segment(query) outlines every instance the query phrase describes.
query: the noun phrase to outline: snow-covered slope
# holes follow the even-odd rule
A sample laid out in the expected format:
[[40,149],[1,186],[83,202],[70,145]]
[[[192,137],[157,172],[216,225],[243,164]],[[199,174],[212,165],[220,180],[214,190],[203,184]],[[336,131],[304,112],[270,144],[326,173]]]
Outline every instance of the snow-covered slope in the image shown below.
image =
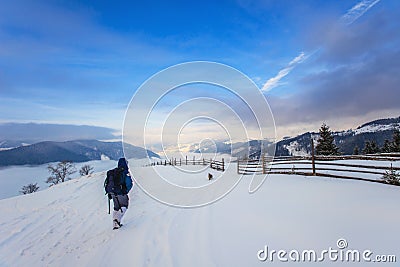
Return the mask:
[[[399,260],[400,252],[398,245],[400,218],[398,207],[400,200],[400,187],[345,180],[278,175],[269,177],[259,191],[251,195],[247,192],[250,177],[246,175],[233,191],[221,200],[211,205],[195,209],[183,209],[170,207],[154,201],[135,186],[130,195],[131,205],[123,221],[124,227],[115,231],[111,230],[111,219],[107,212],[107,200],[103,193],[104,172],[85,178],[76,179],[33,194],[0,200],[0,266],[262,266],[269,265],[288,266],[277,262],[260,262],[257,258],[257,252],[267,246],[271,249],[299,250],[312,249],[320,251],[331,247],[336,248],[336,242],[340,237],[347,240],[349,248],[363,250],[368,249],[377,254],[395,254]],[[170,167],[158,166],[164,172],[169,172],[182,181],[191,178]],[[340,262],[333,263],[327,260],[318,266],[342,266]],[[143,167],[140,178],[145,179],[148,167]],[[310,262],[299,262],[295,266],[309,266]],[[354,265],[366,266],[363,262]],[[383,266],[397,266],[391,263]],[[202,175],[194,179],[203,179]],[[229,174],[234,177],[234,170]]]

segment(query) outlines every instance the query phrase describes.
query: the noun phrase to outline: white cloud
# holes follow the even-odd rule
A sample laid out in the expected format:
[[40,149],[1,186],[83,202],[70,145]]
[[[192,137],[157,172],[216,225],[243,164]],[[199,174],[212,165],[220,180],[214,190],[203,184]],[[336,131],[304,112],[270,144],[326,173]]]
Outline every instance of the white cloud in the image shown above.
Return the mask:
[[381,1],[379,0],[363,0],[348,10],[348,12],[341,17],[340,22],[346,25],[350,25],[354,22],[372,7],[379,2]]
[[264,85],[262,89],[262,91],[266,92],[280,85],[280,80],[289,74],[290,72],[296,65],[301,63],[308,58],[308,54],[307,56],[304,52],[302,52],[297,56],[283,69],[279,71],[277,75],[269,79]]
[[[301,63],[314,53],[307,55],[302,51],[298,56],[293,59],[286,67],[279,71],[277,75],[269,79],[263,86],[261,90],[264,92],[267,92],[276,87],[282,84],[280,80],[289,74],[295,67],[297,65]],[[363,0],[358,3],[350,9],[349,9],[347,13],[342,16],[339,21],[345,25],[349,25],[353,23],[372,7],[381,0]]]

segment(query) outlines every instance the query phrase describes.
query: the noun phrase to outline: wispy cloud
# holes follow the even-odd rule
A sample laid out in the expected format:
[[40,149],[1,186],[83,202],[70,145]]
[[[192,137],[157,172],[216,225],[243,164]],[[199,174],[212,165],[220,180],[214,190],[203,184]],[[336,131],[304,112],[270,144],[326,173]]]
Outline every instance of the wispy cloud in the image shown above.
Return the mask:
[[277,75],[276,76],[271,78],[266,82],[262,88],[262,91],[266,92],[276,87],[280,84],[280,80],[289,74],[290,72],[296,65],[301,63],[309,57],[303,52],[301,52],[298,56],[293,59],[286,67],[279,71]]
[[[280,80],[286,76],[299,64],[303,62],[313,54],[317,51],[317,50],[309,54],[305,54],[305,52],[302,52],[289,63],[286,67],[279,71],[277,75],[269,79],[263,86],[261,90],[264,92],[267,92],[276,87],[282,84]],[[372,7],[381,0],[363,0],[358,3],[346,12],[339,20],[339,22],[347,26],[352,24],[354,22],[359,18]]]
[[354,22],[372,7],[380,1],[381,0],[363,0],[354,6],[345,14],[340,18],[340,22],[346,25],[350,25]]

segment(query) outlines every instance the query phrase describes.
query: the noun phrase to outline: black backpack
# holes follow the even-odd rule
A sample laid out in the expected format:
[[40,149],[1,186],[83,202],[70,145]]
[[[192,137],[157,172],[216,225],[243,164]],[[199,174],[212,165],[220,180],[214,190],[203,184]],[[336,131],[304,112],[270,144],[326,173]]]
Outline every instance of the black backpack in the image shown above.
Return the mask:
[[117,168],[107,171],[107,176],[104,183],[104,186],[106,193],[111,193],[119,195],[123,194],[127,194],[127,189],[123,173],[123,169],[121,168]]

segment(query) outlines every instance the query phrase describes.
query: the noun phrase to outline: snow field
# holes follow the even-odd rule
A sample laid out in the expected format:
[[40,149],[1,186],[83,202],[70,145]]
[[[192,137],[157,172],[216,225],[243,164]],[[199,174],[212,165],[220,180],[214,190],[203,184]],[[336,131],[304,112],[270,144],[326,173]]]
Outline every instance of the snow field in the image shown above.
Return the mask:
[[[0,266],[183,266],[298,266],[310,266],[308,262],[297,263],[261,262],[257,259],[257,252],[266,245],[275,250],[308,249],[321,250],[336,246],[338,238],[345,238],[352,249],[369,249],[378,254],[396,254],[399,260],[400,252],[398,246],[400,215],[397,211],[400,198],[400,189],[394,186],[328,178],[287,175],[270,175],[258,191],[252,195],[247,192],[251,176],[243,176],[242,180],[234,190],[218,202],[201,208],[191,209],[175,208],[158,203],[135,186],[130,194],[131,201],[121,229],[113,231],[111,217],[107,212],[107,199],[103,192],[104,171],[89,177],[75,179],[33,194],[0,200]],[[176,182],[205,179],[204,175],[192,176],[178,172],[172,167],[159,166],[166,172],[176,172]],[[341,266],[342,263],[333,263],[326,261],[319,266]],[[143,167],[138,178],[145,177],[149,167]],[[227,174],[235,177],[236,173],[232,167]],[[350,265],[365,266],[362,262]],[[388,263],[383,266],[397,266]]]

